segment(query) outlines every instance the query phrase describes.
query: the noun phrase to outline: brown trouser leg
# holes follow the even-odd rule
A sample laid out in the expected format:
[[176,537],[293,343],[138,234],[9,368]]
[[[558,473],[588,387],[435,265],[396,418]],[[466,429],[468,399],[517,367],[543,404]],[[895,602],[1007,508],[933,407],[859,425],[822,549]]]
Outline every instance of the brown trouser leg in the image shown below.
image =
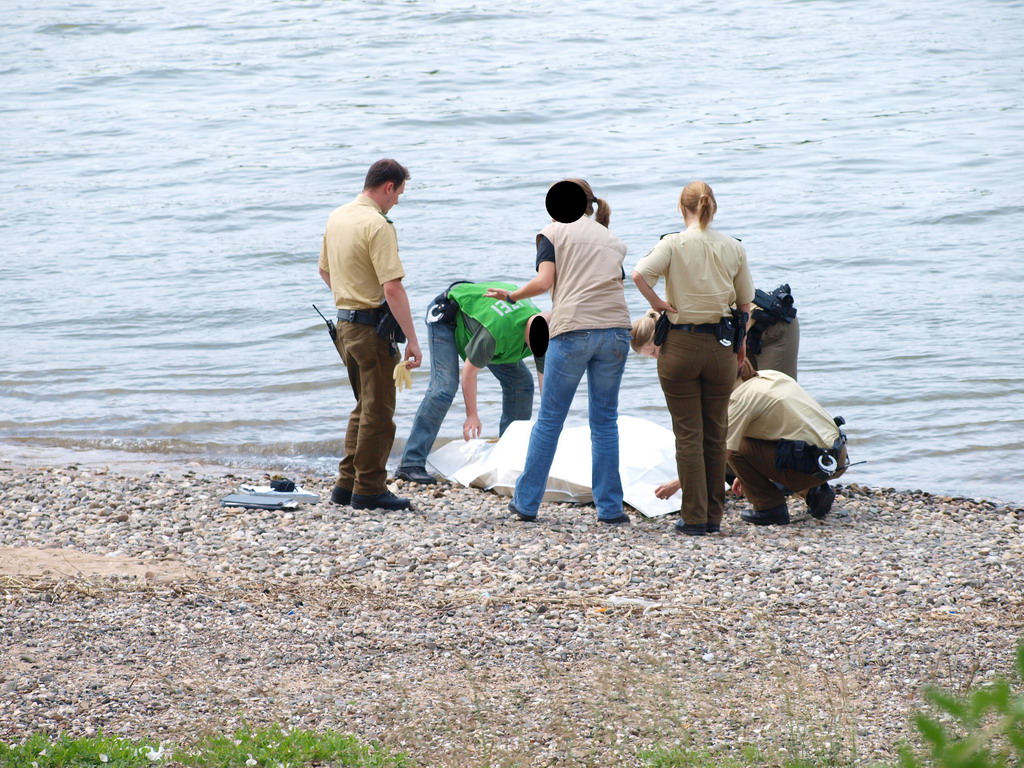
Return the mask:
[[[816,476],[788,470],[776,469],[775,462],[777,441],[769,441],[745,438],[741,442],[739,450],[730,454],[729,463],[742,485],[744,494],[756,511],[766,510],[784,503],[786,497],[776,486],[773,481],[778,482],[793,492],[797,496],[804,498],[808,490],[827,482]],[[840,467],[846,463],[846,451],[845,446],[840,453],[839,460]],[[840,469],[831,479],[839,478],[846,469]]]
[[726,443],[729,399],[737,374],[737,359],[731,348],[722,346],[713,335],[672,329],[661,348],[658,360],[658,373],[672,421],[676,442],[676,464],[683,495],[681,512],[684,522],[692,524],[720,524],[724,512],[726,461]]
[[356,404],[350,415],[346,432],[343,458],[339,463],[339,472],[335,484],[362,495],[375,495],[385,491],[387,478],[386,464],[394,441],[396,427],[394,421],[396,388],[393,377],[394,368],[400,360],[400,356],[392,355],[390,345],[377,336],[374,326],[358,323],[340,322],[337,327],[337,348],[346,366]]
[[797,361],[799,346],[799,320],[795,318],[788,324],[781,320],[776,321],[773,325],[766,329],[762,337],[762,352],[756,356],[751,356],[751,362],[757,370],[769,369],[781,371],[795,379],[797,378]]

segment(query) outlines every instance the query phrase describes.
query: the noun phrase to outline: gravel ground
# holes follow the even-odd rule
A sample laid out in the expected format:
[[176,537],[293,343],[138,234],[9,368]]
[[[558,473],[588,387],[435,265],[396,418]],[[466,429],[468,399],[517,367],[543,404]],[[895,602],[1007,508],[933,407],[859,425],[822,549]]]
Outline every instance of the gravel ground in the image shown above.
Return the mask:
[[538,524],[519,524],[496,494],[446,485],[413,490],[414,512],[359,511],[332,505],[324,478],[293,478],[322,501],[285,512],[222,508],[218,500],[244,483],[267,484],[268,476],[180,473],[122,474],[98,467],[0,467],[0,738],[11,741],[38,730],[118,734],[187,743],[200,732],[279,723],[311,729],[333,728],[409,751],[425,765],[638,765],[637,752],[657,744],[716,748],[752,743],[766,750],[867,762],[890,760],[928,683],[958,690],[1010,672],[1014,648],[1024,633],[1024,511],[986,502],[842,485],[832,514],[821,522],[799,514],[789,527],[754,528],[738,520],[745,501],[731,498],[722,534],[699,539],[677,535],[671,517],[612,528],[597,524],[593,507],[544,504]]

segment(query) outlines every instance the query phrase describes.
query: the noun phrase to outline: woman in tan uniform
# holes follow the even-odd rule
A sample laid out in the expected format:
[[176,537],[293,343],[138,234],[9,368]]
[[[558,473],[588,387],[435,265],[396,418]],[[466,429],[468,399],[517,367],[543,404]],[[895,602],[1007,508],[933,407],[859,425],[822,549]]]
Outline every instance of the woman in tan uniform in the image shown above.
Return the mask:
[[[655,312],[666,311],[672,326],[659,350],[658,373],[675,433],[677,472],[683,489],[682,518],[675,526],[683,534],[698,536],[719,531],[724,510],[729,396],[746,351],[742,343],[735,354],[730,340],[719,341],[721,321],[731,318],[732,305],[749,315],[754,289],[741,242],[709,227],[718,208],[711,188],[702,181],[693,181],[682,190],[679,204],[687,230],[666,236],[635,267],[632,278]],[[664,300],[653,289],[663,276],[666,284]]]

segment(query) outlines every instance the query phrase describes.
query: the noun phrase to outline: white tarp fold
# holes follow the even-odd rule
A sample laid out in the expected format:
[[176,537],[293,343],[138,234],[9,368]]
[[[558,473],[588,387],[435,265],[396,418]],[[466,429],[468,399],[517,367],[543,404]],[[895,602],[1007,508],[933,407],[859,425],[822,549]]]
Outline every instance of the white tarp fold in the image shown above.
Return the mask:
[[[654,493],[656,487],[676,476],[674,436],[671,430],[648,420],[630,416],[620,416],[618,420],[620,467],[625,502],[647,517],[658,517],[680,510],[681,493],[667,500],[658,499]],[[511,496],[516,481],[523,470],[533,422],[518,421],[511,423],[499,440],[453,440],[429,455],[428,464],[434,471],[459,484],[491,490],[506,496]],[[563,428],[552,466],[544,497],[545,501],[588,503],[592,501],[590,429],[586,425]]]

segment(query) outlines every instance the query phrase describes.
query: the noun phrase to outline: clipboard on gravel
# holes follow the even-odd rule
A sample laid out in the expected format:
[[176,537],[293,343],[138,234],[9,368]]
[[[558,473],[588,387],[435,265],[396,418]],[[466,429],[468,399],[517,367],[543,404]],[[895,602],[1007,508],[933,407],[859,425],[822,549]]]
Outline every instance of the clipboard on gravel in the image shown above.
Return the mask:
[[297,508],[299,502],[289,498],[277,498],[263,494],[239,493],[229,495],[221,499],[220,506],[227,507],[237,507],[254,509],[277,510],[288,510]]
[[242,485],[239,490],[245,494],[263,497],[269,500],[281,499],[284,500],[290,500],[298,502],[315,503],[319,503],[319,496],[314,493],[308,492],[298,486],[294,486],[292,490],[288,491],[276,490],[271,486],[262,486]]

